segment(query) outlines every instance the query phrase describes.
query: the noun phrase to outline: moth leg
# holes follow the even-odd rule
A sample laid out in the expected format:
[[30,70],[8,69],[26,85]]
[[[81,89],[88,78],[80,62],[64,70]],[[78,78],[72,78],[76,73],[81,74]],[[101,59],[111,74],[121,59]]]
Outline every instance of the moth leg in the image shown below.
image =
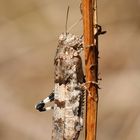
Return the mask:
[[84,84],[92,84],[98,88],[99,88],[99,83],[94,81],[88,81]]
[[88,91],[84,93],[87,93],[91,98],[92,99],[96,102],[98,101],[98,95],[93,96],[95,97],[92,96],[90,91],[87,87],[86,85],[88,84],[92,84],[98,88],[99,88],[98,84],[99,85],[97,82],[93,81],[88,81],[82,84],[81,85],[82,88],[86,91]]
[[106,33],[108,31],[103,31],[102,28],[103,27],[98,24],[93,25],[95,26],[96,29],[97,27],[97,33],[96,31],[95,37],[99,36],[97,35],[102,35]]
[[47,111],[53,109],[53,107],[46,107],[45,109],[45,105],[46,103],[54,101],[54,90],[49,96],[35,105],[36,110],[41,111],[39,112]]
[[43,100],[44,103],[46,104],[46,103],[54,101],[54,90],[48,97]]

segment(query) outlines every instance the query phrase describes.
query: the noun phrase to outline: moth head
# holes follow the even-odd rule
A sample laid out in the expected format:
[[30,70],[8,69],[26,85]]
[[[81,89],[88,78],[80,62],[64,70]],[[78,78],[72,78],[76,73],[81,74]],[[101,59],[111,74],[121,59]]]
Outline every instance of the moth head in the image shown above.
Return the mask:
[[82,48],[82,37],[80,37],[70,33],[63,33],[61,34],[60,34],[59,38],[59,42],[64,45],[70,47],[74,48],[72,49],[78,50]]

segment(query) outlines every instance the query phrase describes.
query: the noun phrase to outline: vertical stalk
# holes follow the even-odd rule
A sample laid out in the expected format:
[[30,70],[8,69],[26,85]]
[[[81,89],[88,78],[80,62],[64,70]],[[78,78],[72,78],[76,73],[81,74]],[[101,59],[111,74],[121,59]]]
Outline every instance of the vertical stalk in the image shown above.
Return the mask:
[[95,44],[97,43],[96,38],[94,35],[96,31],[95,30],[93,24],[94,26],[96,22],[95,11],[93,5],[96,5],[95,0],[82,0],[82,5],[83,21],[84,43],[85,61],[85,67],[87,88],[86,109],[86,129],[85,127],[86,140],[96,140],[96,135],[97,119],[97,115],[98,97],[98,84],[97,86],[98,80],[98,46]]

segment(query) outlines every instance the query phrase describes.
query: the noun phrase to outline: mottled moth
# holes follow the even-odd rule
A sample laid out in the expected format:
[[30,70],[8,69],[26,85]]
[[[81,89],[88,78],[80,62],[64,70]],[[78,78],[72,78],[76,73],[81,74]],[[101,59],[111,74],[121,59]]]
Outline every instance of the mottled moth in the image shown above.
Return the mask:
[[[53,117],[53,129],[52,140],[77,140],[81,129],[82,129],[83,125],[83,106],[84,90],[83,86],[82,86],[85,81],[84,79],[84,75],[82,66],[82,62],[81,58],[80,53],[83,48],[83,46],[82,37],[77,36],[69,33],[62,33],[59,37],[57,51],[56,50],[56,55],[54,60],[55,70],[55,77],[54,75],[55,86],[53,92],[45,99],[40,102],[36,105],[36,109],[40,111],[45,111],[51,109],[53,109],[54,112]],[[54,106],[45,108],[45,104],[50,101],[54,101]]]
[[[67,10],[66,27],[66,32],[61,34],[60,35],[58,41],[58,45],[54,62],[55,69],[54,76],[55,74],[54,79],[55,85],[52,93],[46,98],[40,102],[34,107],[41,112],[53,109],[53,125],[52,140],[78,140],[79,134],[83,127],[83,115],[84,97],[86,92],[85,89],[85,77],[83,71],[82,64],[82,60],[80,54],[83,49],[83,37],[81,36],[77,36],[73,34],[69,33],[67,33],[67,27],[68,11]],[[95,35],[95,39],[97,39],[99,34],[103,34],[105,33],[99,25],[94,25],[97,29],[97,33]],[[45,107],[45,104],[54,101],[54,105],[51,107]],[[93,81],[90,81],[96,84],[98,84]],[[69,11],[69,6],[68,9]]]

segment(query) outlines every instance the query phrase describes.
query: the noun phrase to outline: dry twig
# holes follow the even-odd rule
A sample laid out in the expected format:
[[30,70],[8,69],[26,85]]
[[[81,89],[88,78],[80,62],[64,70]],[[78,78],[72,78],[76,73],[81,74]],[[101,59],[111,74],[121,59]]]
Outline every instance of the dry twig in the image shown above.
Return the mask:
[[95,43],[97,43],[96,38],[94,35],[95,30],[93,28],[96,23],[95,10],[93,6],[95,3],[96,5],[95,0],[83,0],[82,3],[83,22],[84,36],[84,43],[85,61],[86,80],[88,82],[87,87],[88,91],[87,95],[86,116],[86,129],[85,127],[86,133],[86,140],[96,140],[96,135],[97,119],[97,115],[98,97],[98,85],[94,83],[98,83],[98,45]]

